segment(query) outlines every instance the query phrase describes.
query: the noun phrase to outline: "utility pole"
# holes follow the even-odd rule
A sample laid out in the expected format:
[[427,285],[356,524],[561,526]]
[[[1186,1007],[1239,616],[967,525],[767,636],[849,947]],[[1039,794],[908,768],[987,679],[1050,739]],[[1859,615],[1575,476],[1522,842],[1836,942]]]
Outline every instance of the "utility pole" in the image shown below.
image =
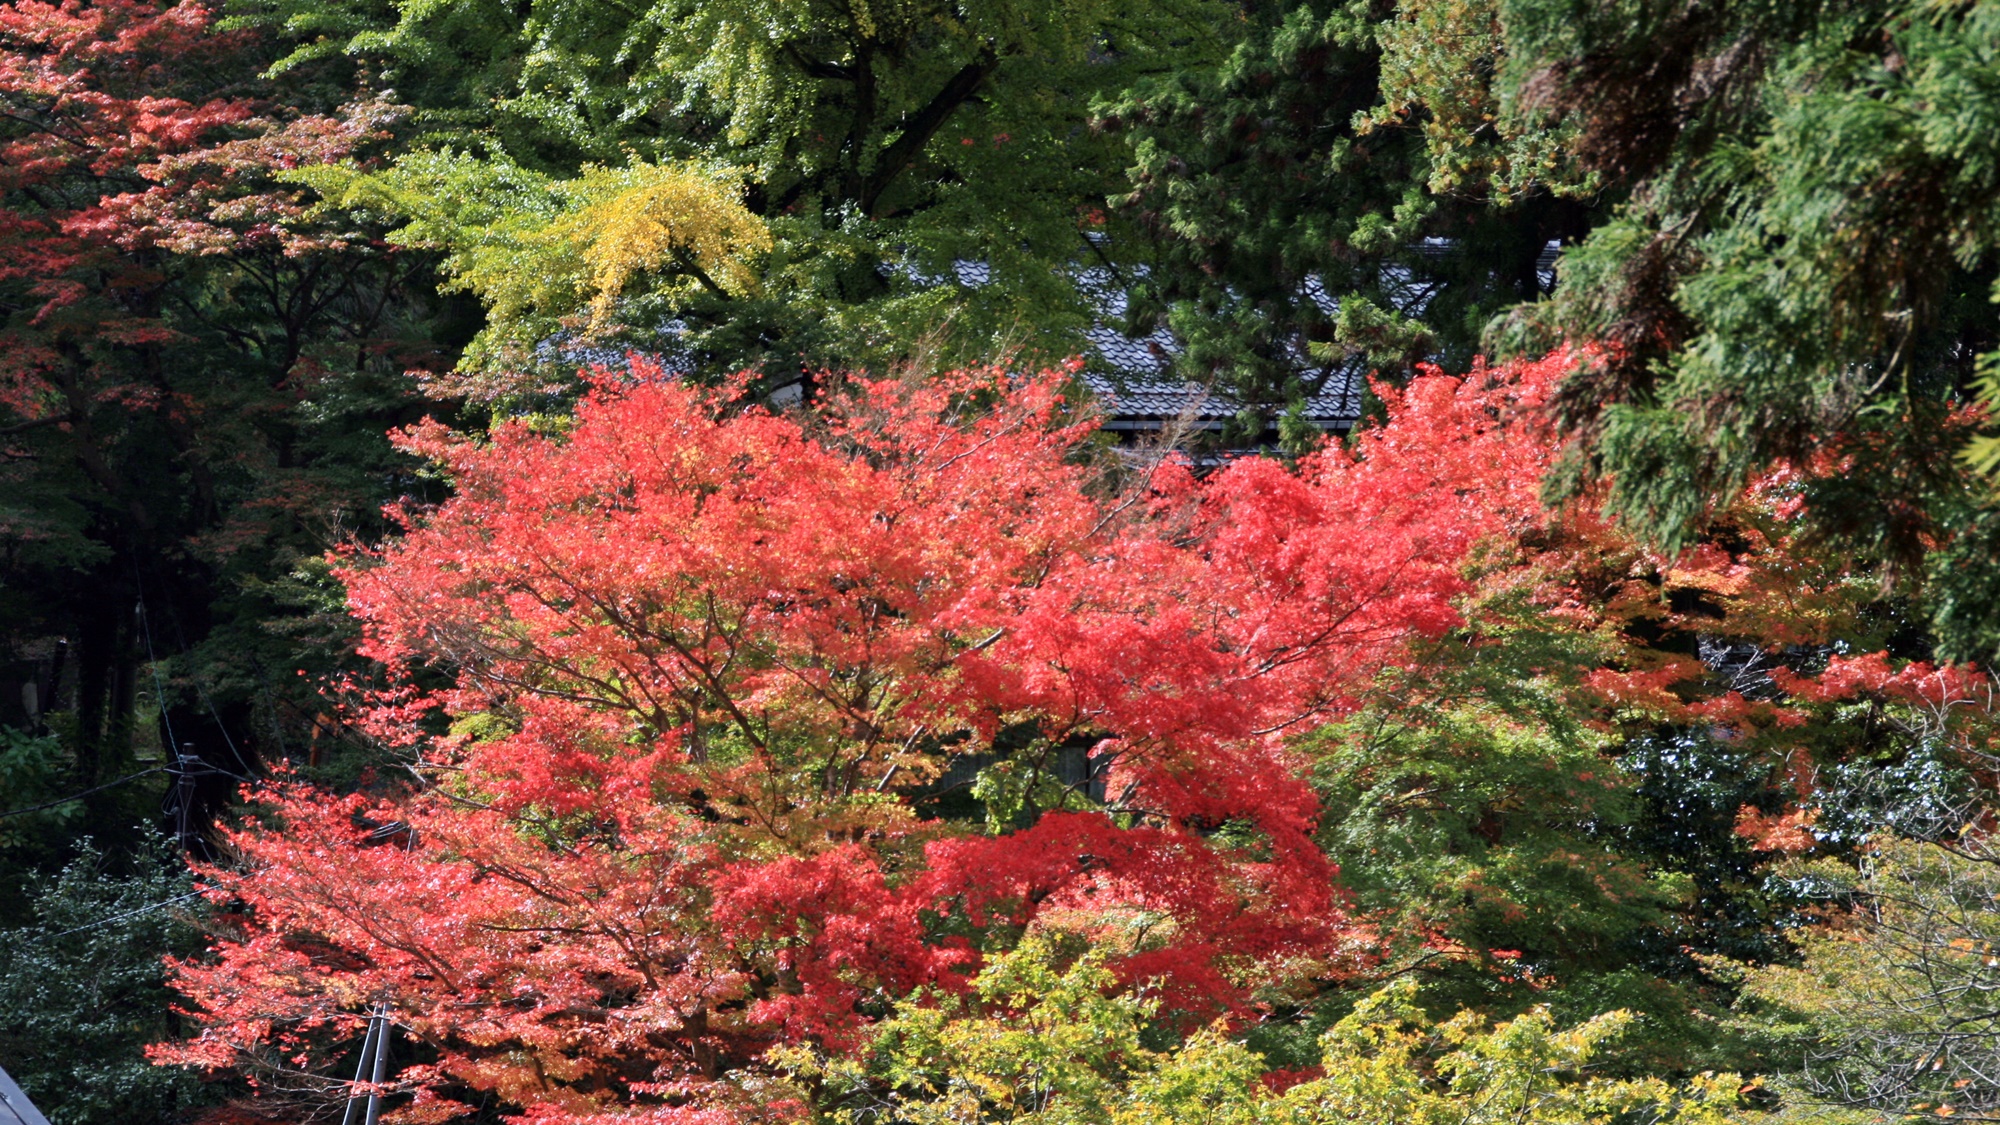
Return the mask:
[[[378,1004],[370,1019],[341,1125],[353,1125],[356,1112],[365,1108],[361,1125],[377,1125],[380,1099],[379,1087],[384,1080],[390,1023],[387,1004]],[[365,1080],[370,1083],[371,1089],[364,1101],[359,1095],[359,1088]],[[1,1120],[0,1125],[12,1125]]]

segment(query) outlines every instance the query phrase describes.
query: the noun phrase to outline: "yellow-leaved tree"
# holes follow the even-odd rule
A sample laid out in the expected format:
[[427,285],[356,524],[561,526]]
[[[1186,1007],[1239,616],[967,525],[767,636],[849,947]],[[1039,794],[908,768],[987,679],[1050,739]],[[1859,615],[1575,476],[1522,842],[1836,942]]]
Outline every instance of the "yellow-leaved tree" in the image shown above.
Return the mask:
[[580,177],[563,185],[563,190],[578,202],[578,209],[561,215],[540,233],[540,240],[556,254],[574,253],[580,257],[594,321],[610,316],[614,303],[636,275],[649,274],[698,285],[718,295],[742,295],[757,289],[754,257],[770,250],[773,241],[765,224],[742,205],[742,183],[731,174],[639,163],[618,170],[587,165]]
[[1657,1078],[1616,1079],[1590,1073],[1601,1048],[1632,1026],[1632,1015],[1613,1011],[1565,1028],[1543,1007],[1497,1025],[1470,1011],[1438,1023],[1417,1007],[1415,982],[1401,979],[1368,996],[1321,1038],[1320,1076],[1276,1091],[1263,1057],[1214,1024],[1172,1047],[1152,1048],[1165,1031],[1154,999],[1119,988],[1100,955],[1087,952],[1064,967],[1057,940],[1037,935],[989,963],[968,1000],[919,993],[880,1026],[869,1058],[843,1061],[798,1048],[778,1055],[816,1121],[834,1125],[978,1125],[991,1122],[1054,1125],[1590,1125],[1641,1120],[1652,1125],[1721,1125],[1758,1116],[1738,1108],[1739,1077],[1709,1073],[1679,1086]]
[[505,161],[480,160],[448,149],[406,157],[390,170],[365,174],[349,166],[325,166],[302,170],[296,177],[320,191],[332,208],[376,210],[408,220],[392,238],[398,243],[445,252],[446,288],[473,292],[489,309],[488,324],[468,350],[475,357],[496,358],[560,334],[586,339],[614,328],[622,297],[642,290],[650,299],[646,309],[669,312],[699,292],[725,298],[753,295],[759,290],[758,262],[774,245],[768,225],[744,206],[743,177],[738,169],[634,161],[620,168],[586,164],[575,178],[555,179]]

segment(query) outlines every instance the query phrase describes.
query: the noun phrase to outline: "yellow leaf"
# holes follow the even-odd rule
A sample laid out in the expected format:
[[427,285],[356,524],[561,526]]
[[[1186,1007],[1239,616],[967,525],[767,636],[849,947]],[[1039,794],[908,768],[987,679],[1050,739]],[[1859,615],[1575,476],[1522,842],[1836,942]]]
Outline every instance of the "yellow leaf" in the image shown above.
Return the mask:
[[577,245],[588,269],[593,320],[602,320],[635,274],[661,271],[693,277],[701,286],[737,296],[754,290],[757,281],[749,259],[772,248],[770,229],[741,203],[742,186],[726,175],[639,162],[625,169],[586,168],[576,186],[592,203],[550,224],[543,237]]

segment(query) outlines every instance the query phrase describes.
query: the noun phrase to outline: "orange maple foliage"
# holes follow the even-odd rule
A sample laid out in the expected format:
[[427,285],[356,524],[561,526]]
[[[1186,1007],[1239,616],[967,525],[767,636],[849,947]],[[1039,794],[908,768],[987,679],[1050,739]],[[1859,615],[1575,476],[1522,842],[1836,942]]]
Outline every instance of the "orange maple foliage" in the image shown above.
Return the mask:
[[[763,1055],[780,1043],[851,1051],[890,1004],[920,988],[961,989],[986,953],[1037,927],[1080,931],[1190,1018],[1249,1008],[1290,981],[1340,979],[1380,948],[1313,838],[1319,809],[1289,735],[1341,714],[1443,637],[1505,644],[1507,615],[1584,639],[1595,661],[1536,673],[1570,680],[1574,704],[1604,723],[1700,723],[1803,762],[1785,741],[1812,710],[1865,693],[1891,704],[1937,707],[1974,689],[1978,676],[1874,657],[1836,658],[1822,675],[1790,673],[1769,654],[1832,635],[1853,585],[1838,564],[1807,565],[1794,547],[1785,480],[1760,483],[1696,551],[1662,559],[1586,510],[1544,511],[1535,496],[1556,449],[1537,412],[1572,356],[1384,387],[1385,421],[1291,466],[1247,458],[1201,478],[1170,462],[1121,492],[1092,444],[1093,417],[1066,397],[1067,373],[962,372],[927,383],[857,382],[810,417],[781,416],[648,370],[602,384],[564,425],[505,424],[480,441],[425,424],[403,438],[453,477],[457,497],[433,511],[398,513],[409,534],[380,553],[348,555],[343,570],[370,654],[405,684],[364,719],[407,754],[420,784],[340,797],[284,781],[262,793],[268,815],[228,838],[239,863],[203,871],[237,933],[175,971],[205,1031],[157,1050],[163,1061],[252,1071],[272,1089],[328,1070],[377,1005],[391,1013],[412,1061],[395,1074],[396,1120],[446,1120],[495,1099],[539,1122],[721,1122],[786,1112]],[[1768,647],[1758,676],[1722,685],[1701,655],[1646,640],[1702,633]],[[1782,823],[1788,851],[1814,847],[1809,815],[1750,811],[1745,831]],[[987,824],[938,813],[980,768]]]
[[[548,1122],[721,1120],[758,1102],[759,1055],[780,1041],[850,1048],[889,1001],[924,985],[959,988],[987,950],[1032,926],[1079,927],[1120,952],[1124,979],[1150,979],[1190,1015],[1239,1007],[1275,980],[1348,973],[1370,945],[1312,836],[1317,808],[1286,735],[1343,709],[1413,641],[1454,630],[1474,546],[1539,519],[1533,489],[1551,449],[1506,430],[1501,418],[1538,399],[1569,361],[1563,356],[1458,380],[1432,374],[1385,396],[1388,423],[1290,468],[1246,459],[1202,479],[1168,464],[1137,492],[1113,493],[1088,451],[1094,419],[1065,398],[1066,373],[965,372],[928,383],[864,382],[810,420],[776,415],[643,368],[629,385],[606,381],[558,432],[510,422],[478,442],[427,424],[403,439],[447,468],[459,491],[436,511],[399,513],[410,533],[380,554],[349,556],[344,574],[372,656],[416,683],[423,667],[448,669],[450,686],[381,700],[368,721],[410,752],[421,786],[343,798],[284,782],[262,794],[270,815],[229,836],[240,863],[203,872],[241,929],[207,960],[175,966],[206,1030],[159,1053],[180,1064],[249,1068],[269,1083],[327,1066],[375,1004],[386,1004],[419,1061],[397,1074],[401,1120],[443,1120],[490,1096]],[[1028,798],[991,829],[928,814],[955,777],[1002,756]],[[1092,779],[1062,781],[1052,767],[1061,752],[1087,753]]]

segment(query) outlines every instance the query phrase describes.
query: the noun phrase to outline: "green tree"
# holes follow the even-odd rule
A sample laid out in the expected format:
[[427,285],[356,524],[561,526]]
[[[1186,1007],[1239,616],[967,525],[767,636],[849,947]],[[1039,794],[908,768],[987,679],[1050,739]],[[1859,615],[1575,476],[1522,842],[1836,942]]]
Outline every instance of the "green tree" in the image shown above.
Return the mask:
[[882,1024],[865,1062],[830,1061],[796,1049],[780,1056],[823,1122],[924,1125],[1018,1122],[1040,1125],[1237,1125],[1407,1122],[1416,1125],[1582,1125],[1631,1114],[1660,1123],[1716,1125],[1732,1119],[1738,1083],[1732,1076],[1706,1075],[1681,1088],[1657,1079],[1617,1080],[1590,1074],[1597,1053],[1632,1025],[1629,1013],[1609,1012],[1565,1029],[1542,1007],[1497,1025],[1470,1011],[1436,1022],[1415,1005],[1413,982],[1396,982],[1367,997],[1319,1039],[1318,1076],[1276,1092],[1262,1080],[1268,1064],[1216,1024],[1183,1039],[1155,1021],[1157,1004],[1118,986],[1096,954],[1065,958],[1060,937],[1041,933],[991,963],[978,979],[976,999],[956,1003],[915,996]]
[[1990,558],[1999,514],[1961,457],[1969,429],[1953,412],[1970,402],[1982,361],[2000,340],[1992,327],[2000,216],[2000,4],[1893,0],[1837,4],[1773,2],[1716,7],[1655,0],[1505,0],[1506,90],[1516,120],[1561,120],[1575,128],[1574,152],[1619,194],[1615,214],[1563,259],[1564,283],[1551,304],[1508,321],[1495,339],[1528,344],[1550,329],[1607,345],[1596,367],[1573,379],[1562,408],[1577,454],[1559,486],[1605,480],[1610,510],[1671,548],[1689,543],[1704,517],[1757,473],[1784,460],[1816,469],[1808,510],[1822,531],[1879,563],[1935,579],[1936,630],[1948,653],[1983,660],[1998,646]]
[[371,528],[381,502],[416,488],[382,431],[417,418],[416,395],[404,369],[430,361],[448,337],[424,256],[387,252],[375,231],[318,224],[274,169],[373,145],[393,112],[380,104],[340,106],[340,85],[320,71],[299,71],[282,92],[257,74],[275,55],[251,35],[218,31],[203,8],[108,0],[85,7],[1,2],[0,9],[0,402],[0,644],[13,680],[32,659],[39,695],[31,715],[7,700],[8,717],[59,737],[63,776],[37,781],[44,796],[91,790],[82,804],[45,818],[40,853],[14,848],[8,858],[24,865],[64,854],[72,831],[87,829],[112,853],[125,847],[137,787],[102,787],[143,768],[137,758],[190,749],[198,760],[190,835],[263,755],[286,755],[316,730],[317,688],[298,672],[334,666],[350,644],[300,645],[301,635],[324,629],[312,580],[293,578],[342,533]]
[[[298,62],[342,50],[366,61],[373,78],[415,109],[408,145],[390,170],[311,173],[333,204],[405,219],[398,240],[447,250],[452,283],[480,293],[493,317],[466,362],[470,372],[561,371],[580,345],[666,350],[704,369],[761,366],[780,381],[821,366],[898,359],[927,341],[952,357],[981,359],[1016,345],[1048,356],[1076,352],[1094,309],[1072,274],[1078,261],[1126,248],[1128,238],[1099,239],[1103,200],[1120,185],[1121,145],[1085,129],[1088,104],[1147,74],[1213,57],[1233,23],[1228,6],[1208,0],[1143,5],[1125,0],[878,4],[817,0],[777,7],[717,0],[665,0],[633,6],[540,1],[522,6],[477,0],[393,4],[246,0],[244,12],[302,41]],[[586,266],[607,231],[657,227],[652,253],[613,270]],[[694,231],[716,234],[710,252],[694,249]]]
[[203,904],[191,894],[192,877],[162,839],[137,851],[122,864],[86,844],[58,874],[38,879],[31,892],[31,915],[0,934],[0,1061],[55,1125],[100,1125],[171,1120],[191,1108],[215,1103],[226,1087],[205,1088],[197,1074],[151,1065],[144,1052],[148,1044],[183,1032],[165,981],[167,955],[192,956],[201,948],[201,936],[189,920],[202,912]]
[[2000,983],[2000,870],[1990,840],[1976,834],[1930,842],[1884,837],[1871,848],[1859,870],[1821,861],[1791,874],[1815,886],[1834,912],[1828,924],[1798,933],[1799,963],[1764,966],[1747,972],[1743,988],[1752,1027],[1776,1041],[1771,1055],[1784,1068],[1774,1087],[1795,1102],[1911,1119],[1988,1121],[2000,1114],[2000,1094],[1990,1077],[2000,1060],[2000,1019],[1991,1000]]
[[1496,312],[1546,293],[1552,281],[1537,266],[1548,241],[1579,236],[1587,227],[1592,180],[1567,157],[1561,129],[1508,128],[1490,77],[1506,53],[1495,2],[1319,3],[1246,6],[1247,33],[1221,63],[1144,77],[1129,94],[1099,106],[1104,124],[1133,145],[1132,186],[1120,209],[1156,240],[1144,273],[1132,273],[1132,327],[1144,330],[1164,320],[1187,345],[1177,364],[1185,378],[1220,386],[1269,413],[1346,377],[1356,359],[1396,376],[1423,359],[1469,365],[1482,328]]

